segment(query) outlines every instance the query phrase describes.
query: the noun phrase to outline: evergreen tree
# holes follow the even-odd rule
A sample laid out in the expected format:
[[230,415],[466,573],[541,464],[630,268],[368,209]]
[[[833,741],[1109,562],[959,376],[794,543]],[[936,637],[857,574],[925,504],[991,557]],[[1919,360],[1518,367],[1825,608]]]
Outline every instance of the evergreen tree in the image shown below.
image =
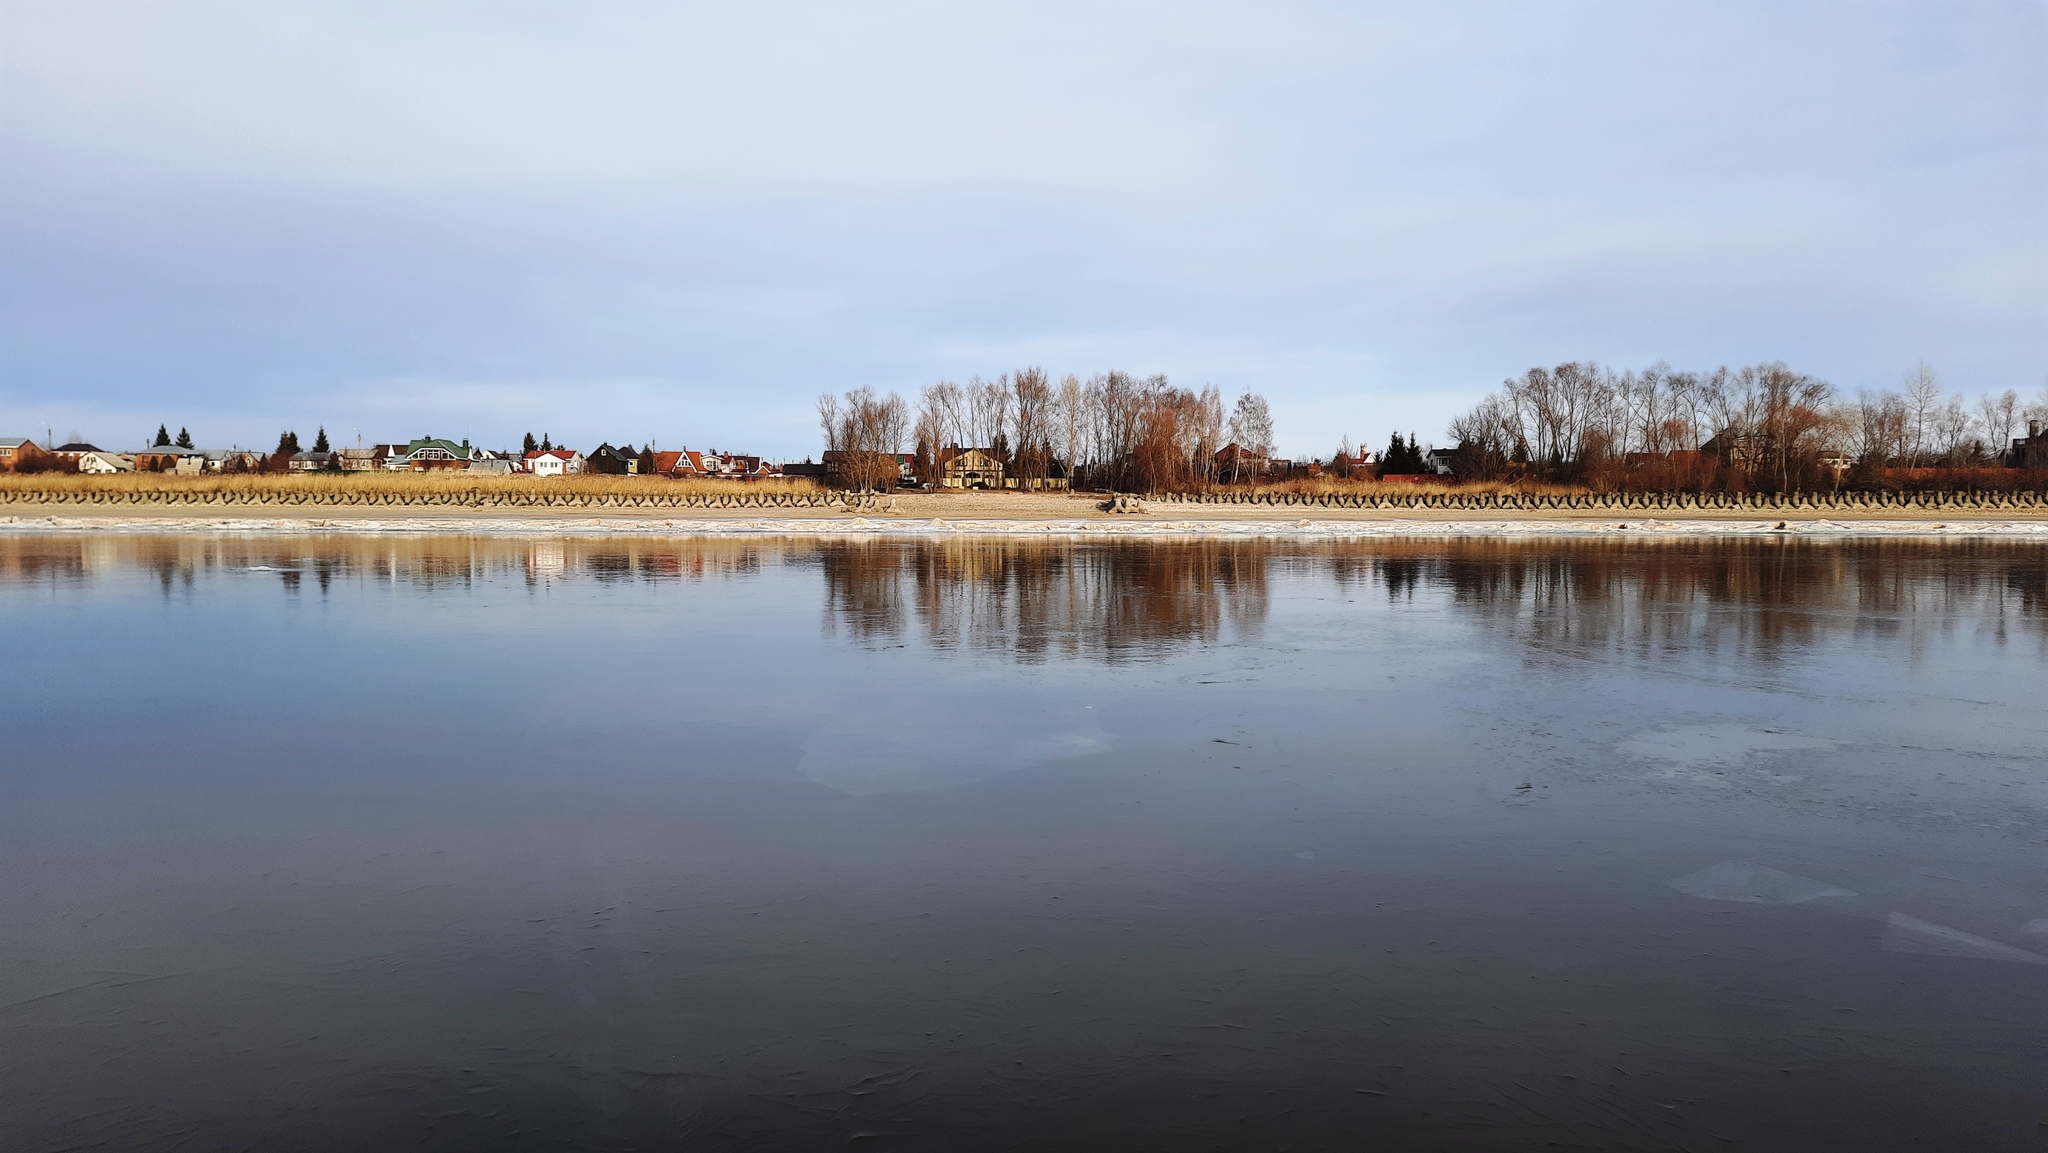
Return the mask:
[[544,432],[540,447],[544,451],[551,451],[553,447],[548,434]]
[[538,443],[529,431],[524,435],[523,446],[523,453],[530,454],[538,450]]
[[165,425],[160,424],[152,447],[163,447],[170,446],[172,442],[169,434]]
[[282,433],[274,454],[288,456],[301,451],[296,433],[288,430]]
[[324,430],[324,425],[318,429],[312,451],[320,453],[326,453],[331,451],[331,446],[327,435]]
[[188,430],[182,426],[175,443],[176,447],[188,449],[195,447]]

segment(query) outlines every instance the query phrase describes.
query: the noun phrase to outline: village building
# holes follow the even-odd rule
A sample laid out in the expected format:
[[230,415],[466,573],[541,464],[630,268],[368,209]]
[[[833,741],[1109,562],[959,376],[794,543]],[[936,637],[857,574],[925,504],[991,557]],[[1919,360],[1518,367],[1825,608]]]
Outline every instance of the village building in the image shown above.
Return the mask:
[[287,462],[287,471],[298,472],[333,471],[339,467],[339,455],[333,452],[303,451],[291,455]]
[[75,466],[85,454],[101,451],[98,446],[85,442],[79,441],[65,444],[50,450],[50,454],[58,460]]
[[49,453],[27,438],[0,438],[0,471],[13,471],[26,464],[32,464],[48,457]]
[[2028,437],[2013,440],[2012,456],[2013,464],[2021,468],[2048,468],[2048,427],[2044,427],[2044,422],[2037,420],[2028,420]]
[[180,460],[189,456],[203,460],[203,453],[198,449],[164,445],[143,448],[132,455],[132,464],[137,471],[156,472],[176,471]]
[[94,475],[107,475],[130,472],[135,470],[134,457],[130,455],[94,450],[81,455],[76,462],[80,473]]
[[[629,446],[615,447],[607,443],[602,443],[586,456],[583,467],[585,472],[607,475],[638,475],[642,470],[642,454]],[[650,454],[647,461],[648,469],[652,471],[653,462]]]
[[384,468],[392,470],[431,471],[467,468],[473,460],[479,459],[482,454],[465,440],[459,444],[442,438],[423,437],[415,439],[402,446],[389,446],[395,450],[387,455]]
[[1265,473],[1270,463],[1264,450],[1240,446],[1237,442],[1231,442],[1216,452],[1213,459],[1217,477],[1233,481],[1245,478],[1257,478]]
[[392,454],[404,452],[405,445],[379,444],[367,447],[359,446],[340,450],[340,468],[346,472],[357,472],[382,470]]
[[523,463],[525,472],[542,477],[555,477],[578,474],[584,471],[585,457],[579,452],[564,448],[554,448],[543,450],[535,450],[526,454]]
[[989,448],[961,448],[956,446],[942,450],[940,454],[940,486],[945,488],[998,490],[1005,487],[1005,469],[1002,459]]

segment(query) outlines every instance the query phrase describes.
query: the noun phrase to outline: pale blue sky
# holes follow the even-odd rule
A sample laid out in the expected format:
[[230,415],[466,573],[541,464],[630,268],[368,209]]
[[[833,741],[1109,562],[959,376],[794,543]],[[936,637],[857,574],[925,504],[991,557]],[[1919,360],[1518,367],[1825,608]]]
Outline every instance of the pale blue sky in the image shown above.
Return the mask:
[[900,388],[1038,363],[1056,374],[1116,368],[1270,396],[1283,450],[1326,453],[1344,433],[1379,444],[1396,427],[1440,440],[1445,419],[1513,372],[1569,358],[1700,367],[1780,358],[1849,389],[1888,385],[1923,358],[1954,388],[2039,390],[2048,370],[2048,3],[1824,4],[1011,5],[40,3],[0,3],[0,436],[54,431],[127,447],[164,420],[208,443],[270,443],[281,426],[390,440],[429,432],[500,445],[528,429],[580,444],[623,438],[801,456],[817,449],[810,401],[821,389]]

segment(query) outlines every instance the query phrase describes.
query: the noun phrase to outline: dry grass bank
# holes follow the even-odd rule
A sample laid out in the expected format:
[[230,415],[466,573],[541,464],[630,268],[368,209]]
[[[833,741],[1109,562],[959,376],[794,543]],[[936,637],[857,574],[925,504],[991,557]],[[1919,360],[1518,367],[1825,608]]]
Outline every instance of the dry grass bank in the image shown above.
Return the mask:
[[133,473],[101,476],[70,474],[0,474],[0,492],[32,494],[85,492],[217,495],[230,498],[318,492],[413,495],[462,492],[538,492],[592,496],[657,494],[680,495],[806,494],[824,491],[809,478],[771,478],[749,481],[601,475],[583,475],[557,478],[489,476],[458,471],[179,476],[161,473]]
[[1454,483],[1434,481],[1381,481],[1376,479],[1324,477],[1298,478],[1270,484],[1218,485],[1209,492],[1277,493],[1311,495],[1348,495],[1397,497],[1404,495],[1518,493],[1533,495],[1562,496],[1592,492],[1587,486],[1525,481],[1503,481]]

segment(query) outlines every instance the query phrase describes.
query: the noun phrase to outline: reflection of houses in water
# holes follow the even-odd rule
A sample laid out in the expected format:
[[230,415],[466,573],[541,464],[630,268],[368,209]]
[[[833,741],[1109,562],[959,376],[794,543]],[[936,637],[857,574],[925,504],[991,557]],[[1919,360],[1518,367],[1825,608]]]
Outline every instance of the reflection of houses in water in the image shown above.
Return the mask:
[[1098,544],[958,538],[933,542],[827,541],[818,546],[825,578],[827,623],[867,640],[901,640],[912,628],[934,649],[996,652],[1023,661],[1079,656],[1136,660],[1182,644],[1214,642],[1228,630],[1240,635],[1259,629],[1267,610],[1266,545],[1251,542],[1181,541]]

